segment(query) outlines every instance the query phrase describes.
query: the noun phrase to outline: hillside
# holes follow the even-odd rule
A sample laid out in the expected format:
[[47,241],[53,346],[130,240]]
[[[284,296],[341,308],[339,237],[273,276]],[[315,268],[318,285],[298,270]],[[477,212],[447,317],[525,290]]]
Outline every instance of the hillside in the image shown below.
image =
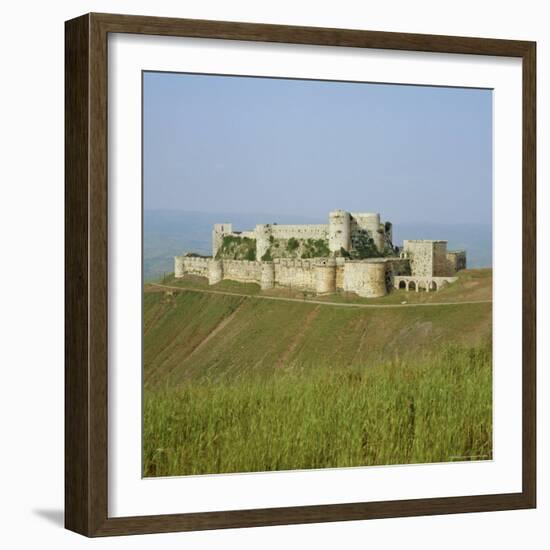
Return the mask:
[[[389,302],[371,307],[361,304],[316,303],[293,296],[268,296],[256,286],[225,281],[210,288],[202,277],[166,281],[173,289],[146,284],[144,296],[144,369],[143,476],[156,476],[284,470],[492,459],[492,359],[491,346],[492,302],[458,303],[475,296],[479,299],[491,297],[491,273],[464,272],[456,287],[440,294],[451,304],[393,303],[400,295],[390,295]],[[435,300],[438,293],[409,293],[409,300]],[[333,296],[332,300],[352,300],[350,296]]]
[[[177,385],[188,380],[233,378],[253,374],[269,375],[283,368],[355,367],[378,363],[383,360],[428,354],[448,343],[475,345],[490,340],[492,321],[492,303],[446,305],[425,307],[359,308],[293,301],[265,300],[248,293],[258,293],[257,286],[234,283],[228,287],[232,292],[241,291],[243,296],[203,293],[200,287],[170,291],[148,286],[144,295],[144,381],[147,388]],[[478,295],[482,294],[479,285],[469,286],[470,279],[465,276],[462,286]],[[456,300],[461,296],[449,286],[449,298]],[[429,298],[439,293],[423,294]],[[408,293],[412,299],[417,293]]]

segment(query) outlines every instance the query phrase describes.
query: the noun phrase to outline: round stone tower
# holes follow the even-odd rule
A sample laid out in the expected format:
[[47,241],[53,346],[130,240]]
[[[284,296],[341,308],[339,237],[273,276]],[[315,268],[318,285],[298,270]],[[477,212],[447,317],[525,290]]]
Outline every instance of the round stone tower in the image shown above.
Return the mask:
[[260,283],[261,289],[264,290],[273,288],[275,285],[275,268],[273,262],[262,262],[261,264]]
[[368,297],[381,297],[387,295],[386,280],[386,262],[376,259],[366,260],[366,277],[362,295]]
[[329,250],[333,253],[339,252],[341,248],[347,251],[351,248],[350,227],[350,213],[342,210],[336,210],[329,213]]
[[362,215],[362,220],[364,227],[368,230],[374,241],[376,247],[379,251],[383,251],[385,244],[384,230],[380,222],[380,213],[367,213]]
[[257,260],[261,260],[263,255],[266,253],[270,246],[270,238],[272,234],[272,228],[271,224],[260,224],[256,226],[255,230],[256,244],[256,256]]
[[358,261],[349,261],[345,263],[344,270],[344,290],[357,293],[359,296],[364,297],[372,298],[385,296],[387,294],[386,279],[386,262],[382,259],[369,259]]
[[175,256],[174,259],[175,264],[174,267],[174,272],[175,278],[183,278],[184,274],[184,257],[182,256]]
[[209,285],[213,285],[218,283],[223,280],[223,264],[221,260],[211,259],[208,265],[208,279]]
[[321,260],[315,264],[314,268],[315,272],[315,286],[317,294],[325,294],[334,293],[336,290],[336,262],[334,258],[327,258]]

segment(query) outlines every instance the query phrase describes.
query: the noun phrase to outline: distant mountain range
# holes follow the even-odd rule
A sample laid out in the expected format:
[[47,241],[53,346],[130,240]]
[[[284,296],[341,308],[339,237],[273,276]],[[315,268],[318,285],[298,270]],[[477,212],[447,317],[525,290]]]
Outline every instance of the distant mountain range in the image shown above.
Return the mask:
[[[187,252],[194,252],[207,255],[211,253],[211,235],[213,223],[232,223],[235,230],[252,229],[258,223],[304,224],[327,223],[327,218],[308,217],[292,215],[277,215],[275,220],[272,214],[258,213],[212,213],[169,210],[146,210],[144,213],[143,258],[144,280],[154,280],[173,270],[173,256]],[[427,222],[407,223],[400,223],[394,220],[393,232],[394,244],[401,246],[403,239],[438,239],[447,240],[449,249],[466,249],[468,267],[492,267],[492,226],[482,224],[435,224]]]

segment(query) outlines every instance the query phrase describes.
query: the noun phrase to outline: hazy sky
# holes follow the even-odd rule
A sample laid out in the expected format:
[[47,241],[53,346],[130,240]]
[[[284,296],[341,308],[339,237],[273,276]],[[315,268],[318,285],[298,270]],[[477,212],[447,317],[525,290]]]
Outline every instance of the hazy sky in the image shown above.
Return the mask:
[[338,208],[354,211],[375,211],[394,223],[420,221],[440,223],[492,223],[492,91],[486,90],[297,80],[160,73],[144,73],[144,209],[172,209],[208,212],[270,213],[274,222],[278,213],[325,218],[329,211]]

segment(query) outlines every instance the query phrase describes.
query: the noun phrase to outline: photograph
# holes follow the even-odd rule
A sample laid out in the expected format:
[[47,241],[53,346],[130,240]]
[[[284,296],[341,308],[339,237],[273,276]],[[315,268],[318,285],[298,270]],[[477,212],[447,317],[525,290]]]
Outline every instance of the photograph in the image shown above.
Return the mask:
[[493,89],[214,74],[142,71],[142,476],[146,478],[488,461],[493,460]]

